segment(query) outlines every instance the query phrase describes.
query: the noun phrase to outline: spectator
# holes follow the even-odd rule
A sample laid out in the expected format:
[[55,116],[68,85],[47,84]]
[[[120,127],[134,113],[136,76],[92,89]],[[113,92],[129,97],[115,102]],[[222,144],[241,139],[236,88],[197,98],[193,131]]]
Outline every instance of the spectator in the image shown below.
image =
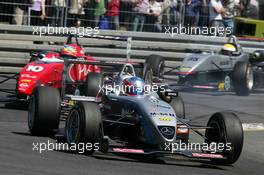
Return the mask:
[[126,30],[129,29],[129,24],[132,23],[133,17],[132,12],[133,6],[136,0],[120,0],[119,17],[120,27],[121,31],[122,29]]
[[221,0],[224,10],[223,15],[222,13],[223,19],[223,24],[225,28],[230,28],[232,33],[233,33],[234,23],[233,19],[234,15],[235,5],[235,0]]
[[83,7],[87,0],[69,0],[68,3],[69,1],[68,7],[69,5],[68,20],[68,24],[67,22],[68,27],[76,26],[75,27],[81,26],[81,19],[83,19],[83,17],[85,13],[84,14],[84,9]]
[[105,13],[106,12],[105,5],[105,0],[93,0],[95,1],[94,4],[94,27],[98,27],[100,19]]
[[113,30],[119,30],[119,0],[108,0],[107,10],[106,15],[108,18],[108,20],[110,25],[110,29]]
[[262,20],[264,20],[264,1],[259,0],[259,18]]
[[234,16],[241,16],[240,2],[240,0],[234,0],[235,5],[234,10]]
[[200,0],[186,0],[185,8],[185,12],[184,25],[187,26],[187,25],[192,26],[197,26],[199,17],[200,5],[201,4]]
[[168,25],[177,25],[181,23],[180,18],[181,20],[180,16],[182,8],[182,0],[164,0],[164,2],[162,4],[162,10],[163,18],[162,16],[163,24]]
[[209,15],[210,27],[216,27],[218,28],[223,26],[223,22],[222,19],[223,21],[222,14],[224,13],[224,9],[222,4],[221,1],[222,0],[210,0],[209,7]]
[[170,25],[170,6],[171,0],[164,0],[161,4],[162,20],[162,24],[166,25]]
[[142,31],[143,29],[143,28],[145,21],[146,16],[149,12],[149,8],[150,6],[148,0],[137,0],[134,5],[133,11],[134,13],[133,22],[133,26],[132,30],[135,31]]
[[26,18],[28,11],[28,7],[31,6],[33,1],[31,0],[25,0],[21,1],[16,1],[14,2],[18,4],[16,6],[15,4],[14,11],[14,15],[12,21],[12,23],[18,25],[22,25],[27,23],[27,19]]
[[255,0],[241,0],[240,4],[241,16],[243,17],[255,19],[259,19],[259,3]]
[[153,24],[155,25],[150,27],[152,27],[152,31],[155,32],[160,32],[162,31],[161,24],[161,4],[155,0],[150,0],[149,3],[150,4],[149,15],[151,24]]
[[30,8],[30,25],[37,26],[45,25],[46,14],[45,7],[45,0],[33,0],[33,3],[31,7]]
[[201,6],[200,10],[199,21],[198,25],[201,27],[208,27],[209,25],[209,15],[210,17],[209,10],[209,6],[210,0],[201,0]]
[[52,7],[53,5],[54,9],[52,13],[53,16],[51,17],[53,17],[52,22],[53,26],[63,26],[64,22],[64,17],[65,17],[64,13],[66,5],[66,1],[64,0],[53,0],[52,3]]

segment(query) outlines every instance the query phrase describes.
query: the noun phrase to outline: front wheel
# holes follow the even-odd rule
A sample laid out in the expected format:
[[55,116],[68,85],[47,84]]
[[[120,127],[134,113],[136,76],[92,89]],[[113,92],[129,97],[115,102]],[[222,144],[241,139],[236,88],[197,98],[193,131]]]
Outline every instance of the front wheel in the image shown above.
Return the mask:
[[32,135],[46,135],[55,134],[54,129],[57,129],[59,125],[60,113],[61,102],[60,98],[60,94],[58,90],[52,87],[36,87],[33,92],[31,96],[29,104],[28,117],[28,127]]
[[206,126],[210,127],[206,130],[205,136],[206,138],[205,142],[209,144],[215,143],[219,145],[221,144],[224,148],[222,151],[221,149],[222,153],[226,158],[227,159],[212,159],[213,163],[227,165],[235,163],[238,159],[239,158],[242,151],[243,145],[243,139],[244,137],[243,130],[241,122],[237,116],[233,113],[229,112],[218,112],[220,113],[215,113],[209,120]]
[[90,72],[87,76],[84,88],[84,92],[85,96],[97,97],[99,93],[101,88],[102,88],[103,80],[103,78],[101,74],[99,73],[94,72]]
[[153,71],[153,75],[159,78],[162,78],[164,74],[165,66],[165,61],[163,57],[158,55],[150,55],[150,56],[146,58],[145,63],[148,63],[152,69]]
[[186,119],[185,118],[185,108],[183,100],[180,96],[176,96],[178,97],[172,97],[170,104],[174,110],[178,118]]
[[145,82],[146,85],[152,85],[153,79],[153,71],[150,65],[151,64],[146,63],[144,64],[143,73],[143,77],[142,77]]
[[[101,120],[101,114],[99,108],[97,104],[92,102],[79,102],[71,111],[66,121],[65,133],[66,139],[69,144],[85,144],[85,145],[89,144],[88,149],[84,149],[84,153],[89,154],[93,154],[95,151],[100,149],[100,146],[103,140],[103,128]],[[87,148],[87,146],[84,147]]]

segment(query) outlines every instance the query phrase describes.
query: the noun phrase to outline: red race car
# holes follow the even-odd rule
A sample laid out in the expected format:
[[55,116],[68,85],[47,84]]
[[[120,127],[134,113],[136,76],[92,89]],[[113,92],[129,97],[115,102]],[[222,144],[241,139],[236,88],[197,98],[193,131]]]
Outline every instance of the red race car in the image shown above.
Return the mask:
[[[95,72],[99,73],[100,69],[98,66],[94,65],[77,64],[65,66],[65,60],[68,59],[87,60],[91,62],[96,61],[90,56],[85,54],[83,48],[79,45],[77,36],[73,37],[71,34],[63,48],[60,52],[48,51],[43,51],[38,53],[32,54],[30,61],[21,71],[19,75],[17,80],[17,84],[16,93],[18,98],[23,99],[27,97],[32,94],[33,90],[36,86],[49,86],[54,87],[60,89],[62,86],[62,81],[64,69],[67,67],[67,75],[66,79],[67,81],[66,92],[71,94],[82,93],[86,92],[79,92],[80,87],[79,86],[83,85],[89,72]],[[74,44],[71,40],[75,38],[76,42]]]

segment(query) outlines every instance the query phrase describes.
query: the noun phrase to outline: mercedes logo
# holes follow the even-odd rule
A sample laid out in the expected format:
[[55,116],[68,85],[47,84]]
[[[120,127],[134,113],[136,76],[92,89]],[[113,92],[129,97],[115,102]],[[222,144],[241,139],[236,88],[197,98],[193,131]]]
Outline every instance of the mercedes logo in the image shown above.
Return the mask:
[[174,134],[174,130],[170,127],[163,127],[162,129],[161,127],[161,132],[165,135],[170,135]]

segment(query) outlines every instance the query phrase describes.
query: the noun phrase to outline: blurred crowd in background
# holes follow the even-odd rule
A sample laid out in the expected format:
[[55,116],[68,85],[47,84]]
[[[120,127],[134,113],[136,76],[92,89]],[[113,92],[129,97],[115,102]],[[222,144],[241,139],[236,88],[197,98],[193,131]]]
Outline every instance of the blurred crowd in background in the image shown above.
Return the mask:
[[94,27],[98,26],[102,29],[139,31],[164,32],[164,26],[178,26],[176,25],[209,27],[216,26],[233,27],[233,17],[238,16],[254,19],[264,19],[264,9],[262,0],[4,0],[0,0],[0,23],[8,23],[18,25],[43,25],[58,26],[77,27],[81,26],[86,27]]

